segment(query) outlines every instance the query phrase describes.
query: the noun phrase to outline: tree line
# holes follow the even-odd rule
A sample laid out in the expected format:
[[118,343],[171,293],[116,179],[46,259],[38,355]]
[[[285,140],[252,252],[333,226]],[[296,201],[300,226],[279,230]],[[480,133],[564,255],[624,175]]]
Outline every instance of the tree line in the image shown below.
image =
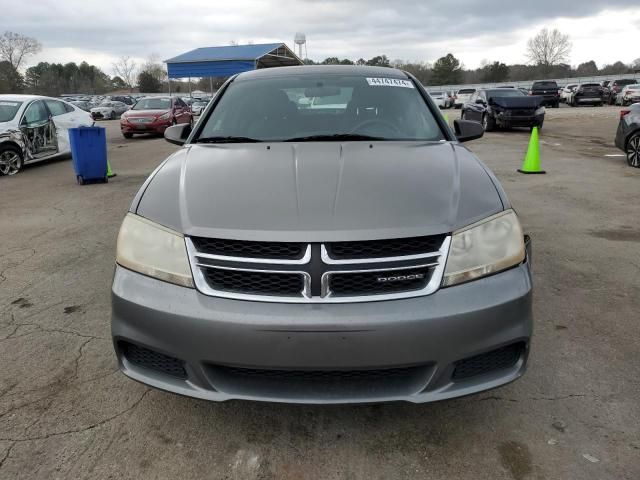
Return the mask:
[[[529,63],[508,65],[499,61],[483,61],[477,69],[467,69],[451,52],[431,63],[391,60],[385,55],[378,55],[368,59],[361,58],[353,60],[347,58],[329,57],[320,62],[304,59],[305,64],[342,65],[362,65],[399,68],[409,72],[425,85],[514,82],[519,81],[584,76],[626,74],[640,71],[640,57],[631,64],[618,61],[600,67],[592,60],[572,67],[569,62],[572,45],[568,36],[556,30],[543,29],[528,41],[525,55]],[[23,75],[20,71],[27,57],[38,53],[42,47],[36,39],[6,31],[0,38],[0,93],[34,93],[53,96],[69,93],[103,94],[112,91],[137,88],[142,92],[149,93],[168,91],[168,81],[165,69],[157,55],[151,55],[141,66],[128,56],[121,57],[113,64],[114,76],[110,77],[99,68],[86,62],[78,64],[71,62],[65,64],[42,62],[27,68]],[[193,89],[208,91],[212,83],[208,77],[188,84],[171,80],[171,91],[178,92]],[[213,80],[213,87],[218,88],[225,79],[217,78]]]

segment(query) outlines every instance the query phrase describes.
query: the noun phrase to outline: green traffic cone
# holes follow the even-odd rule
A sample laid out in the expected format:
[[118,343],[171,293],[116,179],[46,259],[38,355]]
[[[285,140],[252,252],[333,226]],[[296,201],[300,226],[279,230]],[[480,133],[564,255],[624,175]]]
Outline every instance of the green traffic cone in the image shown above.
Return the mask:
[[110,178],[115,177],[116,175],[112,170],[110,166],[110,164],[107,160],[107,177]]
[[547,173],[541,169],[540,160],[539,146],[538,127],[533,127],[527,151],[522,167],[518,172],[526,174],[542,174]]

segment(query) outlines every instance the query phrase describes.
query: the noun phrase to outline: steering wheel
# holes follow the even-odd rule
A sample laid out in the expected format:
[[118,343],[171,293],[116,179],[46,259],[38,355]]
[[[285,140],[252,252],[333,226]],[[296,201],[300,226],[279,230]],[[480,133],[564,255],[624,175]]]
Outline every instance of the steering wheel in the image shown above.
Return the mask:
[[385,120],[375,118],[373,119],[368,119],[361,122],[351,129],[350,134],[356,133],[364,127],[370,125],[374,124],[378,124],[390,130],[399,135],[402,133],[397,126]]

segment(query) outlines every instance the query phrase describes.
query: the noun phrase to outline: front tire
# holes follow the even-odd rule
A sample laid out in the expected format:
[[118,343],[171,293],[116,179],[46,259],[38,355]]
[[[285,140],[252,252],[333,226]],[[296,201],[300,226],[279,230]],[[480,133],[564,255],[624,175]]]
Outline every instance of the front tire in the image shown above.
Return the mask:
[[489,115],[485,113],[482,118],[482,125],[485,131],[488,132],[493,131],[495,128],[495,119]]
[[628,141],[625,151],[628,165],[634,168],[640,168],[640,132],[639,132],[632,135]]
[[0,146],[0,176],[5,175],[14,175],[20,172],[24,165],[24,160],[22,155],[18,148],[10,145]]

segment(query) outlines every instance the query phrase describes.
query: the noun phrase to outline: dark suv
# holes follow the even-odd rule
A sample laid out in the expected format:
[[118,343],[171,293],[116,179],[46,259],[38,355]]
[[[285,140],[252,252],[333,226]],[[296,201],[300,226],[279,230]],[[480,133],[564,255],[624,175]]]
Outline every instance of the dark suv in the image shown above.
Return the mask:
[[567,103],[573,107],[586,104],[602,106],[603,104],[603,87],[598,83],[584,83],[578,85],[574,92],[570,93],[570,102]]
[[558,108],[560,100],[559,91],[559,87],[555,81],[534,81],[528,95],[543,96],[543,105],[551,106],[553,108]]

